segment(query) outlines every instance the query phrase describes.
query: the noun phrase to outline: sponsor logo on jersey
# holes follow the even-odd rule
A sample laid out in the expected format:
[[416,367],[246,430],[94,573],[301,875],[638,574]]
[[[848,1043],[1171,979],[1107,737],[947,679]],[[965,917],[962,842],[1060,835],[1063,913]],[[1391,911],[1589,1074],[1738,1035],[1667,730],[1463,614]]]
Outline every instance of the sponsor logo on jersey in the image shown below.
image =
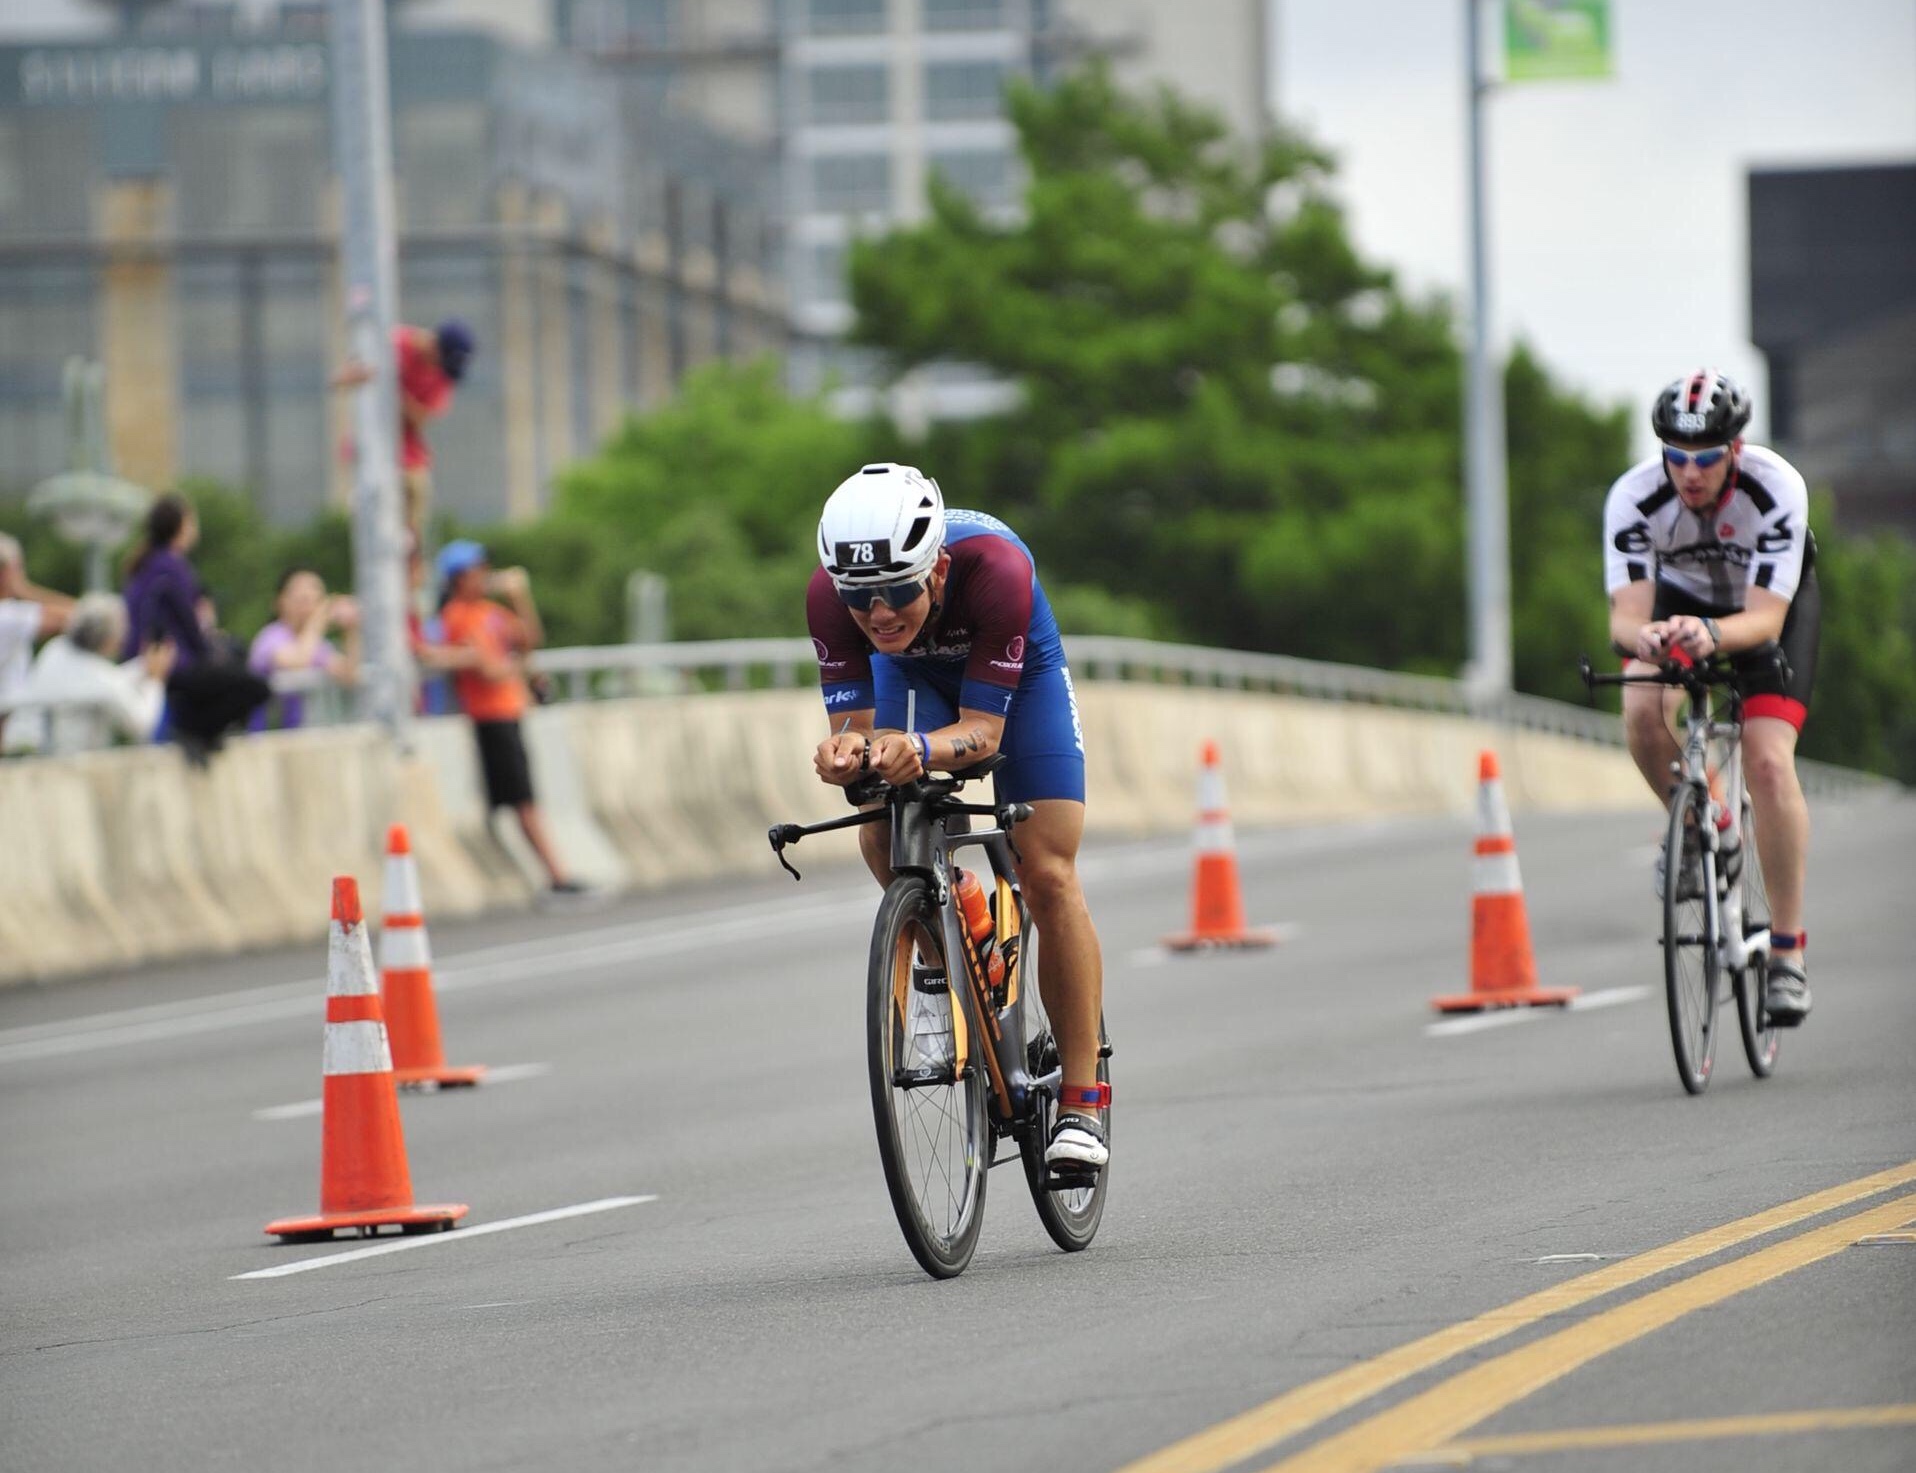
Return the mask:
[[1013,672],[1020,672],[1023,668],[1022,662],[1009,662],[995,659],[988,662],[992,668]]
[[1006,653],[1008,659],[1013,662],[1022,663],[1023,656],[1025,651],[1025,639],[1022,635],[1013,639],[1007,648]]
[[1772,529],[1762,532],[1758,537],[1756,543],[1757,551],[1766,554],[1774,554],[1788,550],[1793,540],[1793,533],[1786,521]]
[[854,688],[846,688],[841,690],[825,693],[824,702],[828,708],[855,703],[858,698],[859,692]]
[[1649,551],[1652,546],[1652,540],[1647,523],[1640,521],[1618,532],[1612,542],[1618,551],[1628,554],[1638,554]]
[[819,638],[813,636],[812,643],[816,657],[822,664],[829,661],[830,652],[826,644]]
[[1751,550],[1738,544],[1712,542],[1693,544],[1672,549],[1660,555],[1663,562],[1680,566],[1725,563],[1746,568],[1754,558]]
[[1735,527],[1728,523],[1721,523],[1717,528],[1717,535],[1721,538],[1730,538],[1735,536]]

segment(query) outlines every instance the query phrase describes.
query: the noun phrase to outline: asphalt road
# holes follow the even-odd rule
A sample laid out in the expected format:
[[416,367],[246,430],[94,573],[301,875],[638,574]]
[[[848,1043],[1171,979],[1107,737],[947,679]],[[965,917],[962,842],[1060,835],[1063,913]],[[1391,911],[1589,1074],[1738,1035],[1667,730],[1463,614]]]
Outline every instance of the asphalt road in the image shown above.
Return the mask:
[[[317,1208],[321,953],[225,960],[0,995],[0,1465],[10,1469],[213,1469],[1118,1470],[1476,1466],[1544,1470],[1916,1468],[1916,1246],[1895,1231],[1916,1219],[1916,801],[1818,810],[1811,931],[1816,1010],[1766,1083],[1750,1078],[1731,1030],[1707,1095],[1686,1098],[1669,1059],[1648,874],[1652,819],[1522,819],[1518,842],[1542,976],[1611,1003],[1468,1031],[1432,1031],[1428,998],[1465,984],[1469,825],[1460,819],[1240,836],[1251,918],[1295,928],[1275,952],[1168,960],[1154,942],[1183,923],[1189,857],[1182,843],[1097,848],[1086,872],[1106,951],[1117,1127],[1111,1204],[1091,1250],[1065,1257],[1042,1235],[1016,1167],[992,1175],[982,1249],[960,1280],[926,1280],[897,1236],[873,1148],[862,1052],[861,970],[875,891],[844,867],[749,882],[642,899],[587,916],[521,916],[433,930],[448,1056],[504,1072],[476,1091],[407,1098],[403,1110],[417,1199],[471,1203],[467,1227],[392,1254],[271,1243],[264,1222]],[[268,1279],[236,1276],[334,1256],[338,1261]],[[516,1218],[591,1205],[594,1211],[506,1228]]]

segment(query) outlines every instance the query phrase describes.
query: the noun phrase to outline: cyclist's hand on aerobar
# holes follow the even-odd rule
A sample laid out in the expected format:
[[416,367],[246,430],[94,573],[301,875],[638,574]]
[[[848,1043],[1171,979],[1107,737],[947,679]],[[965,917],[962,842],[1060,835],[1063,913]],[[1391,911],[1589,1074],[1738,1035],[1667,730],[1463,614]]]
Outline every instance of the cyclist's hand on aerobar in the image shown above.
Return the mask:
[[1678,614],[1663,623],[1665,648],[1678,648],[1694,660],[1704,660],[1717,652],[1717,643],[1702,618],[1691,615]]
[[865,732],[847,731],[830,736],[820,743],[815,754],[815,771],[822,781],[835,786],[847,787],[869,774],[863,760],[870,740]]
[[871,770],[892,786],[900,786],[922,775],[925,770],[920,759],[918,743],[903,733],[888,733],[874,738],[871,757]]

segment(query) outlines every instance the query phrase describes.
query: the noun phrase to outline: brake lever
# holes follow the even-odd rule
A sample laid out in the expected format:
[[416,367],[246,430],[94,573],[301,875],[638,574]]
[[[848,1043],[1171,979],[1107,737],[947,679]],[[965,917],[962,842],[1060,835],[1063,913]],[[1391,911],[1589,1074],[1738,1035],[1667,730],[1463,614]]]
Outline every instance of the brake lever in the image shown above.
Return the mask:
[[802,881],[802,875],[785,857],[784,850],[787,844],[795,844],[804,836],[801,826],[789,824],[773,825],[768,832],[768,840],[782,867],[797,881]]

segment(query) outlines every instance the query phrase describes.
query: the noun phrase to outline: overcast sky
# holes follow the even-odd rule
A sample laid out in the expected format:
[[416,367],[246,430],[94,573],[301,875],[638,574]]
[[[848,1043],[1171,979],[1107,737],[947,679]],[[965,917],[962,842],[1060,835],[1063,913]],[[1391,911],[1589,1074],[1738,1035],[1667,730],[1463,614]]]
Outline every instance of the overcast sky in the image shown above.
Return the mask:
[[[1555,374],[1592,394],[1646,408],[1654,390],[1696,362],[1720,366],[1758,390],[1758,432],[1765,426],[1763,358],[1749,342],[1746,173],[1751,166],[1916,161],[1916,0],[1735,0],[1612,0],[1614,79],[1503,87],[1488,100],[1492,301],[1500,334],[1527,338]],[[1274,0],[1277,105],[1340,155],[1339,188],[1362,248],[1412,287],[1467,291],[1464,0]]]

